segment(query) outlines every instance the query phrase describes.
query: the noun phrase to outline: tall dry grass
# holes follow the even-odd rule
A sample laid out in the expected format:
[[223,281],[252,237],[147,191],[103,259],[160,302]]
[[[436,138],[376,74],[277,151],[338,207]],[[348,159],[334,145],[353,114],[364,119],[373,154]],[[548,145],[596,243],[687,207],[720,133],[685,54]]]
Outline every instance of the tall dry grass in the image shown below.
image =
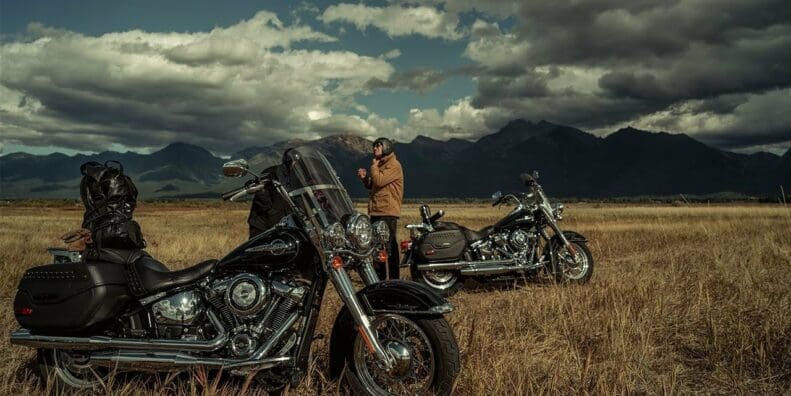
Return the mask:
[[[586,234],[596,261],[594,279],[586,286],[561,287],[542,283],[473,287],[450,298],[457,309],[449,317],[461,349],[462,369],[456,388],[456,394],[681,393],[731,394],[736,393],[788,394],[791,388],[791,208],[780,206],[660,206],[568,205],[563,226]],[[150,253],[174,269],[226,253],[246,237],[246,206],[237,204],[142,204],[136,214],[148,241]],[[70,205],[7,206],[0,206],[0,294],[1,302],[0,333],[7,334],[17,326],[10,309],[16,284],[26,268],[50,261],[44,248],[58,244],[57,236],[79,225],[82,207]],[[200,372],[181,376],[150,375],[116,378],[105,392],[116,394],[148,394],[154,392],[182,394],[224,394],[261,393],[249,381]],[[0,394],[47,393],[51,389],[34,375],[34,353],[29,349],[9,345],[6,335],[0,338]],[[343,394],[338,384],[325,380],[327,338],[314,342],[310,376],[290,394]],[[483,205],[444,205],[446,219],[474,227],[487,225],[506,212]],[[318,332],[328,334],[340,304],[331,287],[327,292]],[[417,206],[406,206],[401,224],[417,221]],[[407,237],[401,229],[399,239]]]

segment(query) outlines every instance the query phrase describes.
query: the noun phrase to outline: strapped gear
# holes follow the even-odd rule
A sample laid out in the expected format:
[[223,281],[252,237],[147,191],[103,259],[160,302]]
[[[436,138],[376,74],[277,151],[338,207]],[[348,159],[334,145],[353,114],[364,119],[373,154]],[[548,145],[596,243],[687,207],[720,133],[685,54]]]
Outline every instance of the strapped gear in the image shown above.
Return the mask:
[[146,245],[138,223],[131,219],[136,206],[137,188],[129,177],[123,174],[123,167],[118,161],[108,161],[103,164],[92,161],[81,165],[80,170],[83,175],[80,187],[81,198],[85,207],[84,219],[82,227],[90,230],[96,249],[108,248],[129,249],[143,249]]

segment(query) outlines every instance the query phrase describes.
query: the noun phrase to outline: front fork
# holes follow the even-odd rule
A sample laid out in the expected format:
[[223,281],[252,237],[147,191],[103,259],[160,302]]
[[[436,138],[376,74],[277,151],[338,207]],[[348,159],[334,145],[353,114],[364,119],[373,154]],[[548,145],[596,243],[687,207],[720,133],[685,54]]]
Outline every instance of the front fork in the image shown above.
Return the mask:
[[569,241],[565,236],[561,229],[560,229],[551,212],[542,205],[541,209],[547,221],[547,223],[554,232],[559,238],[563,244],[572,255],[572,257],[576,257],[576,248]]
[[370,352],[375,355],[383,368],[388,371],[392,369],[394,365],[394,360],[392,356],[385,351],[372,328],[370,319],[363,310],[359,301],[356,296],[350,279],[348,274],[342,266],[336,269],[332,265],[328,265],[330,278],[339,294],[341,299],[349,310],[365,343]]
[[372,260],[370,257],[361,261],[358,267],[358,271],[363,283],[367,286],[380,282],[380,279],[374,269]]

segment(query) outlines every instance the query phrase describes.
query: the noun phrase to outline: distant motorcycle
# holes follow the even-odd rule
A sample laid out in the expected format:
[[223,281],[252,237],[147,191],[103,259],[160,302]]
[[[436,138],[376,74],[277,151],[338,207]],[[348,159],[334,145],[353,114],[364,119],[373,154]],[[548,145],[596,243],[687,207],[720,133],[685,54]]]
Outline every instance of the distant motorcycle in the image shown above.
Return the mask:
[[[511,202],[517,205],[511,212],[495,224],[476,231],[454,223],[437,221],[445,214],[442,210],[432,215],[428,206],[424,205],[420,208],[422,223],[406,225],[410,232],[410,240],[402,242],[401,247],[405,258],[402,266],[409,266],[412,279],[428,286],[441,295],[451,295],[461,288],[465,279],[472,278],[481,281],[506,280],[537,275],[541,270],[550,275],[559,283],[584,283],[590,280],[593,272],[594,262],[585,237],[573,231],[562,231],[558,224],[561,219],[564,208],[563,204],[551,204],[538,181],[538,173],[521,175],[521,180],[528,189],[527,193],[503,194],[499,191],[493,194],[493,207]],[[547,229],[551,229],[554,235],[550,236]]]
[[[37,348],[39,366],[45,378],[53,378],[58,389],[96,389],[115,370],[180,371],[202,366],[241,376],[252,375],[268,392],[282,389],[287,383],[296,384],[308,373],[309,355],[326,285],[331,281],[343,304],[332,329],[329,345],[330,376],[335,377],[344,372],[353,394],[450,394],[459,368],[459,353],[455,337],[444,315],[454,307],[420,283],[401,280],[379,282],[371,266],[371,255],[390,238],[385,223],[371,223],[368,217],[358,213],[325,156],[311,148],[302,147],[291,150],[288,159],[289,184],[257,176],[243,186],[222,196],[231,200],[273,187],[288,203],[291,212],[272,228],[242,244],[220,260],[209,260],[181,271],[171,271],[141,250],[103,250],[99,259],[83,259],[79,254],[58,256],[55,264],[30,268],[20,282],[14,304],[14,315],[22,327],[9,336],[12,344]],[[224,164],[225,176],[240,177],[251,173],[244,160]],[[348,271],[357,268],[367,287],[355,292]]]

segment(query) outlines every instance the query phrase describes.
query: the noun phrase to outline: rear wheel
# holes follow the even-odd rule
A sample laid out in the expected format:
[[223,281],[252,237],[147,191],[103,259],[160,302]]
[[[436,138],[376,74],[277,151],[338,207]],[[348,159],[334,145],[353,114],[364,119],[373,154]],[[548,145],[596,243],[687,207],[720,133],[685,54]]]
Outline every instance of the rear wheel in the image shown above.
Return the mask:
[[462,288],[463,282],[458,271],[418,271],[414,265],[410,269],[412,279],[429,287],[436,293],[445,297],[453,295]]
[[109,371],[104,368],[97,368],[90,365],[90,361],[87,354],[76,351],[69,351],[57,349],[38,349],[38,365],[40,374],[45,383],[52,377],[56,391],[62,392],[72,390],[93,390],[100,389],[104,386],[109,375]]

